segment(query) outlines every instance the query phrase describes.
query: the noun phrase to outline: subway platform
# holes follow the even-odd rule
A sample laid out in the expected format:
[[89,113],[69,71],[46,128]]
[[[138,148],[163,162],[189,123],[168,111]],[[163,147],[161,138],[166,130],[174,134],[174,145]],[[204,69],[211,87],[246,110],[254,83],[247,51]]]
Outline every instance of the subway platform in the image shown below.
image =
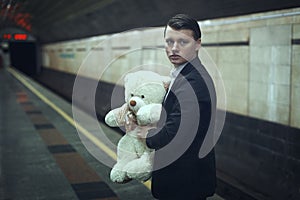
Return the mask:
[[[109,179],[110,168],[97,160],[89,153],[78,136],[77,130],[72,120],[72,105],[49,90],[27,77],[11,68],[0,70],[0,98],[1,104],[0,117],[0,165],[0,199],[6,200],[29,199],[52,199],[50,200],[73,199],[126,200],[146,200],[154,199],[151,194],[149,182],[143,183],[136,181],[132,181],[126,184],[118,184],[112,183]],[[109,133],[115,142],[122,136],[109,128],[104,129]],[[224,199],[216,195],[208,199],[211,200],[219,200]]]

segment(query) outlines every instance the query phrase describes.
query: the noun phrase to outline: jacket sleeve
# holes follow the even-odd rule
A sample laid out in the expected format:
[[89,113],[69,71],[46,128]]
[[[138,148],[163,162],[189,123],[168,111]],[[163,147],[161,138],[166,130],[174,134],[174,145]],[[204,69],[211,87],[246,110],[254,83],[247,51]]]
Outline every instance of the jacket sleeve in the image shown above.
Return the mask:
[[150,130],[147,136],[146,142],[148,147],[153,149],[158,150],[168,145],[182,148],[186,150],[190,145],[193,141],[197,133],[198,128],[200,119],[200,107],[197,95],[198,91],[199,92],[197,88],[193,88],[193,85],[197,85],[194,79],[188,81],[182,76],[178,81],[174,83],[174,90],[170,92],[167,100],[166,101],[165,110],[162,111],[161,117],[157,129]]

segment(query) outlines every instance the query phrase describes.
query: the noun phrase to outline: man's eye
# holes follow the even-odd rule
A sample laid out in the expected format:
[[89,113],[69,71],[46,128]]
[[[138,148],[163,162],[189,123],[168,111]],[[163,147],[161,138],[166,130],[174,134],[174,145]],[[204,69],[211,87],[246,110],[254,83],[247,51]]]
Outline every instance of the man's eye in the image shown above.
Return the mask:
[[185,45],[189,42],[185,40],[181,40],[179,41],[180,45]]
[[171,45],[175,42],[171,40],[170,40],[166,40],[166,43],[169,45]]

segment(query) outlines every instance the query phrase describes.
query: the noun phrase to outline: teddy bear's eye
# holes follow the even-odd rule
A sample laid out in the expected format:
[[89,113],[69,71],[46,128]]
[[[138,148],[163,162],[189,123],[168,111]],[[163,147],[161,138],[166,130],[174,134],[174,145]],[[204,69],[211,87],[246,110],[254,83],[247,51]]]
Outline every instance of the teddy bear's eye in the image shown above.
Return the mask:
[[144,98],[146,97],[143,95],[141,95],[142,100]]
[[131,97],[135,96],[133,95],[135,94],[131,94]]

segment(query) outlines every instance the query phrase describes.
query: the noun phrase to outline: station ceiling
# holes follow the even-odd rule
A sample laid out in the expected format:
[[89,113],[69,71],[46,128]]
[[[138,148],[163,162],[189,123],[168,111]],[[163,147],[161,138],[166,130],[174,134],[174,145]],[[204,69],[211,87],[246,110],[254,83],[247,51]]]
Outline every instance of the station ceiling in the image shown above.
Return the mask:
[[257,0],[183,0],[0,0],[1,4],[0,17],[0,30],[10,27],[16,27],[31,33],[40,43],[46,43],[87,37],[124,31],[136,28],[156,26],[163,26],[170,17],[178,13],[187,13],[199,20],[211,19],[267,11],[277,10],[296,7],[300,7],[300,0],[263,0],[265,1]]

